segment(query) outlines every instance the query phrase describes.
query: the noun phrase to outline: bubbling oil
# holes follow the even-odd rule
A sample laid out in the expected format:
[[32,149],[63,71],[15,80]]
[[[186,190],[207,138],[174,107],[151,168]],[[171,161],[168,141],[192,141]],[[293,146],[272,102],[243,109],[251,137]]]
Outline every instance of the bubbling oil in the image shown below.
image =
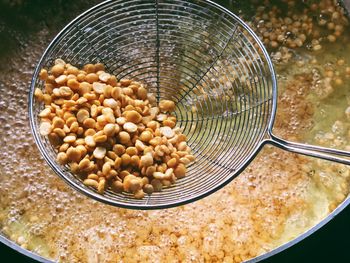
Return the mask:
[[[7,61],[9,67],[1,70],[0,95],[0,146],[0,227],[3,233],[23,247],[50,259],[66,262],[240,262],[264,253],[294,238],[319,222],[347,197],[349,190],[350,171],[346,166],[322,161],[285,152],[267,145],[245,171],[225,188],[206,198],[189,205],[158,211],[138,211],[116,208],[99,203],[79,194],[70,188],[52,172],[41,156],[30,133],[26,104],[29,84],[34,67],[48,41],[50,35],[47,29],[42,29],[28,39],[25,45]],[[337,120],[347,127],[344,113],[349,104],[345,97],[349,95],[349,79],[342,75],[344,82],[320,101],[317,95],[318,89],[324,88],[322,83],[317,86],[317,78],[324,80],[324,64],[331,62],[335,71],[343,72],[335,62],[350,53],[350,46],[337,42],[332,44],[335,51],[314,51],[301,48],[293,51],[288,64],[277,64],[280,92],[275,132],[284,138],[345,149],[350,143],[346,132],[340,133],[333,126]],[[298,63],[301,59],[304,64],[301,68]]]

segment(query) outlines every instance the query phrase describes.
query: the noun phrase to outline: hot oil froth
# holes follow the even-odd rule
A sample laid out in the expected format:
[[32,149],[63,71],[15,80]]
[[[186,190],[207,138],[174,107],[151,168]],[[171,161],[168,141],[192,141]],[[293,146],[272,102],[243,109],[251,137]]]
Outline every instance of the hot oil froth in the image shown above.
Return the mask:
[[[261,254],[293,238],[320,221],[346,197],[349,187],[349,169],[343,166],[286,153],[272,147],[266,147],[246,170],[230,184],[218,192],[198,202],[181,207],[157,211],[135,211],[115,208],[98,203],[81,195],[70,188],[50,170],[40,155],[30,133],[26,104],[28,89],[34,64],[40,56],[50,37],[48,31],[44,29],[32,36],[8,61],[9,67],[1,70],[0,95],[0,135],[0,158],[2,162],[0,166],[0,225],[4,233],[24,247],[55,260],[74,262],[114,262],[120,260],[126,262],[136,261],[147,262],[170,262],[176,259],[183,262],[219,261],[230,262],[238,262]],[[309,99],[315,91],[310,87],[313,80],[311,68],[306,74],[292,73],[282,67],[277,69],[283,77],[285,69],[290,77],[280,80],[279,112],[275,126],[277,133],[289,139],[314,141],[305,135],[313,126],[311,121],[316,121],[318,107],[307,107],[311,103]],[[334,120],[318,129],[330,133]],[[346,109],[344,104],[335,105],[340,113]],[[327,140],[323,138],[325,144],[334,142],[334,138]]]

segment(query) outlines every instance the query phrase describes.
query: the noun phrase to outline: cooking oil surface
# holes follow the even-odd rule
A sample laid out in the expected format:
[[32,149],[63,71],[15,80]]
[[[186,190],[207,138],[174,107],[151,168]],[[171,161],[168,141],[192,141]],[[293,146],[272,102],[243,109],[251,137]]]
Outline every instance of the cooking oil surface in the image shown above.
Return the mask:
[[[345,199],[349,191],[350,170],[346,166],[288,153],[267,145],[244,172],[231,183],[213,195],[189,205],[158,211],[135,211],[116,208],[101,204],[81,195],[70,188],[52,172],[39,153],[30,132],[27,110],[27,94],[34,66],[52,37],[59,28],[43,24],[29,35],[21,34],[15,27],[11,32],[23,44],[0,58],[2,64],[0,82],[0,149],[0,228],[4,234],[25,248],[51,259],[65,262],[240,262],[264,253],[296,237],[322,220]],[[274,8],[275,1],[263,8],[253,2],[246,5],[241,15],[249,21],[268,49],[274,62],[278,79],[279,91],[277,115],[273,131],[280,136],[289,140],[349,150],[349,114],[347,110],[350,104],[350,61],[349,28],[342,18],[334,18],[329,14],[336,11],[343,17],[338,6],[331,1],[324,1],[314,10],[311,3],[299,4],[292,13],[286,15],[289,6],[293,6],[294,1],[283,1]],[[267,34],[275,31],[272,24],[268,24],[273,17],[286,28],[275,36]],[[304,21],[302,16],[304,8],[313,14]],[[251,17],[251,8],[261,10]],[[337,39],[330,43],[329,35],[334,35]],[[342,30],[335,30],[335,25],[342,25]],[[276,12],[267,17],[263,13]],[[279,43],[280,35],[286,38]],[[304,43],[301,34],[306,36]],[[334,25],[327,26],[333,21]]]

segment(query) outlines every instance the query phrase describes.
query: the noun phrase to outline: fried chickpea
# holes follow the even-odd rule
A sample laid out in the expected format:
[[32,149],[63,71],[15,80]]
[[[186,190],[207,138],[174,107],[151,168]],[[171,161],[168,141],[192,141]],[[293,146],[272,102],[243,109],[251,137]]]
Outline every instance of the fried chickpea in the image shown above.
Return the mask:
[[96,189],[97,189],[99,184],[98,183],[96,180],[90,179],[86,179],[82,182],[87,186],[90,186]]
[[88,73],[95,73],[96,71],[96,69],[95,65],[91,64],[86,64],[85,66],[84,64],[83,70]]
[[133,110],[129,110],[131,111],[126,111],[125,113],[125,117],[127,122],[138,123],[142,120],[142,117],[137,111]]
[[39,78],[44,81],[47,80],[48,76],[48,73],[46,69],[41,69],[40,73],[39,74]]
[[43,101],[43,93],[41,89],[37,88],[36,88],[34,92],[34,95],[36,99],[40,102]]
[[146,130],[147,131],[143,131],[140,136],[141,137],[139,137],[141,141],[145,142],[149,142],[153,137],[152,133],[151,132]]
[[57,156],[57,162],[62,165],[67,164],[68,162],[68,158],[66,153],[64,152],[59,152]]
[[85,78],[86,81],[91,84],[98,81],[98,75],[94,73],[90,73],[86,75]]
[[119,156],[120,156],[125,153],[125,146],[124,146],[120,144],[115,144],[113,147],[113,151]]
[[105,70],[105,66],[101,63],[97,63],[93,66],[95,66],[95,70],[96,72],[100,71],[104,71]]
[[114,163],[114,167],[115,169],[119,169],[122,163],[122,161],[121,157],[118,157],[118,155],[115,159]]
[[130,184],[129,187],[129,191],[134,193],[135,192],[141,189],[142,187],[141,181],[137,178],[133,178],[135,179],[131,179],[129,183]]
[[[72,173],[84,176],[83,184],[94,188],[102,195],[107,187],[111,187],[114,192],[119,193],[126,191],[133,194],[135,198],[142,199],[146,193],[150,195],[155,191],[161,191],[164,186],[170,186],[178,178],[184,177],[186,172],[186,165],[195,160],[183,134],[180,128],[176,128],[176,117],[168,113],[175,110],[175,102],[168,100],[161,100],[158,107],[154,106],[156,102],[155,96],[147,93],[147,88],[140,83],[129,79],[123,79],[119,81],[112,74],[105,72],[104,64],[86,64],[82,71],[61,59],[57,59],[55,64],[49,71],[42,69],[38,77],[45,82],[45,90],[36,89],[34,93],[36,100],[44,103],[45,107],[38,115],[41,119],[39,130],[43,136],[48,136],[50,141],[57,149],[57,162],[62,165],[68,164]],[[270,40],[277,40],[277,35]],[[300,38],[302,43],[307,38]]]
[[138,153],[138,149],[137,151],[136,147],[129,147],[126,149],[126,153],[131,156],[139,154]]
[[155,192],[160,192],[162,190],[163,186],[160,180],[156,179],[154,179],[151,181],[151,185],[152,185]]
[[183,178],[185,176],[186,172],[186,168],[184,164],[180,163],[174,170],[174,173],[177,178]]
[[151,154],[145,154],[147,155],[142,156],[140,160],[140,165],[143,167],[147,167],[153,165],[153,158]]
[[106,150],[104,147],[96,147],[93,153],[94,157],[97,159],[103,159],[105,156],[107,151]]
[[124,189],[123,187],[123,183],[119,181],[115,181],[113,182],[111,187],[114,192],[118,193],[122,193]]
[[121,79],[120,82],[121,85],[125,87],[129,86],[130,85],[132,81],[128,79]]
[[90,160],[86,158],[82,159],[79,163],[79,169],[83,171],[84,170],[90,166]]
[[69,79],[67,82],[67,86],[73,90],[74,91],[78,91],[80,86],[80,83],[75,79]]
[[77,148],[71,147],[69,148],[68,148],[67,152],[67,156],[68,160],[69,160],[73,162],[79,162],[81,158],[81,153]]
[[131,159],[130,155],[129,155],[125,153],[125,155],[124,153],[121,157],[121,164],[124,166],[126,166],[130,164],[131,160]]
[[177,164],[177,159],[176,158],[172,158],[167,162],[167,166],[171,168],[175,167]]
[[119,140],[122,144],[126,144],[129,143],[131,138],[130,137],[129,133],[125,132],[126,131],[121,131],[119,134]]
[[139,165],[140,159],[138,155],[134,155],[130,157],[132,158],[131,159],[130,164],[135,167],[138,167]]
[[88,118],[83,121],[83,125],[87,128],[95,128],[96,122],[95,120],[91,118]]
[[171,112],[175,110],[175,103],[173,101],[169,100],[161,100],[159,103],[159,107],[162,112]]
[[103,129],[103,130],[106,135],[106,136],[110,137],[114,136],[114,135],[116,131],[116,125],[111,123],[107,123],[109,124],[106,124],[104,128]]
[[143,188],[143,191],[148,194],[151,195],[154,191],[154,187],[150,184],[146,184]]
[[57,77],[63,74],[65,69],[64,70],[64,65],[61,64],[58,64],[54,65],[51,69],[51,73],[56,77]]

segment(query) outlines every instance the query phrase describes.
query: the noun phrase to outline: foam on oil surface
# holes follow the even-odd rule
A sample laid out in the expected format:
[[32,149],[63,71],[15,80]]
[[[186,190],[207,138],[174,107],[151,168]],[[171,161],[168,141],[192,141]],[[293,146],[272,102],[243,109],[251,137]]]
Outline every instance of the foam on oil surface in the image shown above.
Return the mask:
[[[31,76],[35,63],[40,56],[48,42],[49,31],[42,30],[31,38],[7,63],[9,67],[1,70],[0,95],[0,146],[0,225],[4,233],[24,247],[34,251],[46,257],[65,262],[201,262],[205,261],[237,262],[259,255],[295,237],[317,223],[346,197],[349,187],[349,170],[343,166],[287,153],[272,147],[266,147],[246,170],[228,186],[211,196],[192,204],[176,208],[158,211],[135,211],[115,208],[95,202],[75,192],[53,173],[43,160],[35,145],[29,129],[27,110],[27,94]],[[307,138],[304,134],[317,119],[312,119],[317,115],[304,105],[310,104],[308,97],[312,92],[312,73],[310,68],[310,72],[297,77],[289,71],[289,78],[280,78],[281,91],[279,101],[279,112],[276,123],[276,132],[285,138],[305,140],[314,143],[314,138]],[[344,112],[344,104],[334,104],[332,110]],[[334,120],[330,120],[328,124],[324,123],[323,129],[331,129]],[[350,48],[343,52],[350,52]]]

